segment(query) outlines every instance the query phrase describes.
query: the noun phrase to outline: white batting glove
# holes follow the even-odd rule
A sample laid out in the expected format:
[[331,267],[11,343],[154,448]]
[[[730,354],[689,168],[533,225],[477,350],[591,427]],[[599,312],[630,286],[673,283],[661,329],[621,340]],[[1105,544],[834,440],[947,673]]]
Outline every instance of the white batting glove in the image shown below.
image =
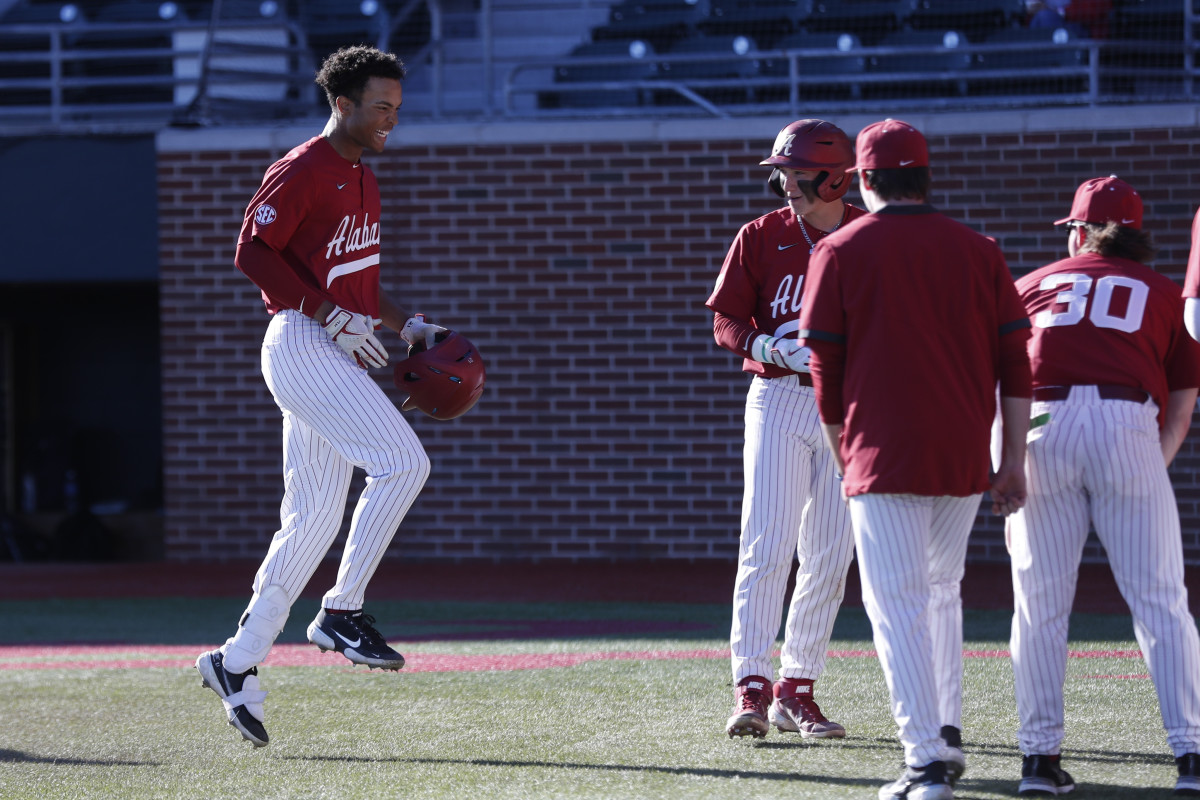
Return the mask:
[[335,342],[363,368],[385,366],[388,358],[388,352],[374,335],[375,320],[371,318],[336,306],[322,323],[324,329]]
[[410,345],[414,345],[422,340],[426,349],[431,349],[436,342],[436,334],[447,332],[446,328],[426,322],[423,314],[416,314],[407,321],[399,333],[400,337]]
[[795,372],[810,373],[809,365],[812,352],[809,348],[798,346],[796,340],[779,338],[761,334],[755,340],[750,347],[750,351],[754,359],[763,363],[769,363]]

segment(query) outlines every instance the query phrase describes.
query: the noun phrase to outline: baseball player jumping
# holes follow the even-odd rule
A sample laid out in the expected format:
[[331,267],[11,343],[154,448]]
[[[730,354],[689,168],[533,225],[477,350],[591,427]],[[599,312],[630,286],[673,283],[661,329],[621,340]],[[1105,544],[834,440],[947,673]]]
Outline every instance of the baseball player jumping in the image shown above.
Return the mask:
[[308,639],[323,650],[335,650],[355,664],[394,670],[403,667],[404,657],[389,647],[362,609],[365,590],[399,524],[426,481],[431,466],[421,444],[397,408],[366,370],[384,366],[389,355],[374,334],[380,321],[410,343],[420,341],[431,347],[440,328],[401,310],[379,287],[381,195],[373,173],[360,161],[363,151],[382,152],[402,102],[403,65],[392,55],[367,47],[350,47],[329,55],[316,77],[331,105],[331,116],[322,134],[302,143],[270,167],[246,212],[236,252],[236,266],[259,287],[271,319],[261,348],[262,373],[283,417],[283,494],[280,526],[254,579],[252,597],[233,635],[221,648],[201,654],[195,663],[205,684],[221,698],[230,724],[256,747],[269,744],[257,671],[284,626],[294,603],[338,535],[354,467],[364,469],[367,482],[355,509],[335,582],[323,597],[323,607],[308,628]]
[[823,430],[848,500],[865,605],[889,691],[907,768],[899,779],[880,788],[879,799],[948,800],[966,762],[961,748],[962,622],[960,587],[969,533],[989,483],[989,442],[999,381],[1004,435],[1004,459],[991,484],[994,512],[1008,513],[1024,498],[1023,459],[1029,407],[1030,376],[1025,344],[1029,324],[1003,257],[995,242],[944,216],[926,203],[931,179],[926,138],[908,123],[887,119],[862,129],[855,144],[860,190],[870,214],[819,242],[811,258],[800,313],[800,338],[812,351],[811,368]]
[[[708,305],[714,312],[714,334],[717,344],[743,358],[743,370],[753,376],[745,407],[744,483],[739,564],[734,591],[731,651],[736,704],[725,726],[729,736],[765,736],[771,725],[806,738],[844,737],[845,727],[826,719],[813,697],[813,685],[824,669],[828,643],[845,588],[845,578],[853,553],[853,538],[830,456],[823,444],[805,349],[781,348],[785,339],[794,345],[801,292],[810,255],[816,242],[866,212],[842,202],[851,181],[845,170],[854,163],[851,145],[843,130],[823,120],[807,119],[791,123],[779,132],[770,155],[760,164],[773,167],[768,184],[787,204],[743,226],[729,250]],[[786,624],[779,680],[773,683],[772,649],[780,628],[784,592],[794,556],[800,560]]]
[[1020,794],[1062,794],[1075,788],[1072,778],[1060,765],[1068,626],[1081,556],[1091,522],[1108,555],[1120,591],[1132,611],[1135,632],[1156,689],[1169,744],[1177,761],[1176,795],[1200,795],[1200,644],[1185,589],[1179,513],[1167,470],[1188,431],[1200,381],[1200,346],[1189,337],[1182,323],[1183,303],[1178,285],[1146,265],[1155,251],[1149,235],[1142,231],[1143,201],[1128,183],[1113,177],[1089,180],[1078,187],[1069,216],[1055,223],[1067,226],[1070,257],[1033,271],[1015,284],[1034,326],[1029,346],[1034,389],[1026,468],[1028,503],[1008,521],[1015,604],[1011,646],[1020,724],[1018,739],[1023,755]]

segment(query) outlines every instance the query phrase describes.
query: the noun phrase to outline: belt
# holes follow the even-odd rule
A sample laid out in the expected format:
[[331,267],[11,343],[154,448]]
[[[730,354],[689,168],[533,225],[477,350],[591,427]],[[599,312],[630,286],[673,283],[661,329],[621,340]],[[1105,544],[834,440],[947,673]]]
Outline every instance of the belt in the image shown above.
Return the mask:
[[[1143,403],[1150,397],[1146,391],[1131,387],[1116,385],[1097,385],[1096,387],[1099,397],[1104,400],[1116,400]],[[1033,399],[1037,401],[1059,401],[1068,399],[1072,386],[1043,386],[1033,388]]]
[[[810,373],[790,373],[782,376],[776,376],[776,378],[795,378],[800,386],[814,387],[814,386]],[[772,380],[773,378],[766,376],[760,376],[766,380]]]

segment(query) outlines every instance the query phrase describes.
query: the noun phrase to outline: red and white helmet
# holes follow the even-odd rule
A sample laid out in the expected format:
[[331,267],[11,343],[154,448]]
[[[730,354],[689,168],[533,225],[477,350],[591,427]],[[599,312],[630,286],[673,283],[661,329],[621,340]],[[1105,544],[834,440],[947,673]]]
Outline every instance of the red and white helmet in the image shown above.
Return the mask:
[[777,168],[783,167],[800,170],[821,170],[820,174],[813,180],[812,187],[817,197],[824,202],[831,202],[844,196],[852,183],[846,171],[854,166],[854,156],[852,144],[843,130],[825,120],[805,119],[793,122],[781,130],[777,136],[771,152],[760,164],[775,167],[767,183],[778,196],[783,197],[782,176]]
[[432,348],[426,349],[422,343],[410,346],[408,357],[394,365],[393,377],[395,385],[409,394],[400,407],[404,410],[419,409],[429,416],[443,421],[462,416],[476,404],[484,388],[486,372],[482,357],[473,344],[458,332],[450,331],[440,335]]

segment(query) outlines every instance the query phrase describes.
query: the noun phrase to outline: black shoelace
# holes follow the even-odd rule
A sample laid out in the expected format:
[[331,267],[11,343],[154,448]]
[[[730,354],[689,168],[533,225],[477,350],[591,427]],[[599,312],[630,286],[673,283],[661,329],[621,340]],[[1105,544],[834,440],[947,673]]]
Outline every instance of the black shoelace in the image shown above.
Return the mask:
[[363,638],[367,643],[375,645],[387,645],[381,634],[373,627],[376,619],[371,615],[361,613],[350,617],[350,620],[355,626],[361,634]]

